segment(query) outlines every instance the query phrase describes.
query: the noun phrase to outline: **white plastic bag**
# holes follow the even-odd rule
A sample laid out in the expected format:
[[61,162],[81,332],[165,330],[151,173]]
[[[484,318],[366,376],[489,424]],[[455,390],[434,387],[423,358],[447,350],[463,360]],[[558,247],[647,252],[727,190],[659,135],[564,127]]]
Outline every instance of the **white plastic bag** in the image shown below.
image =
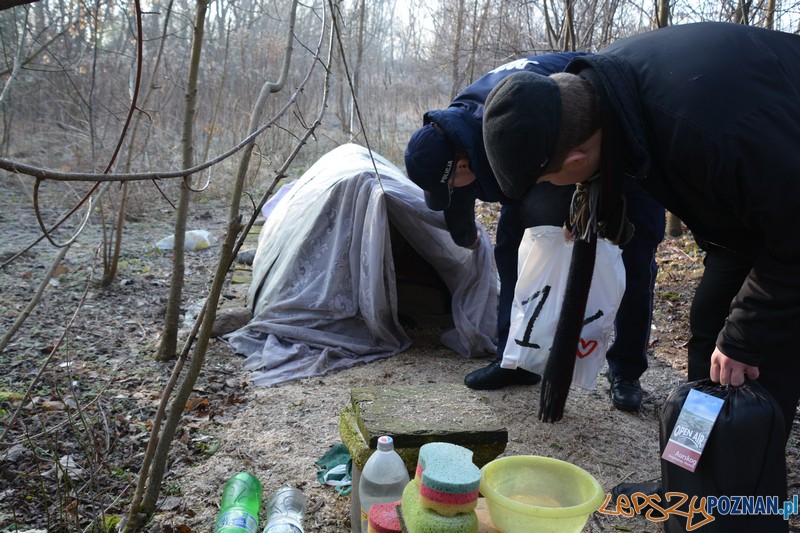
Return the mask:
[[[521,368],[541,374],[547,363],[562,305],[572,251],[572,243],[566,240],[562,227],[540,226],[526,230],[519,248],[518,276],[511,313],[511,326],[501,366],[505,368]],[[625,274],[620,247],[599,238],[592,282],[586,309],[586,316],[577,351],[572,383],[593,391],[597,376],[604,363],[617,311],[625,289]]]
[[[205,249],[216,243],[217,239],[212,233],[206,230],[191,230],[185,232],[184,251],[195,251]],[[161,250],[166,251],[172,250],[174,245],[174,234],[160,240],[156,243],[156,247]]]

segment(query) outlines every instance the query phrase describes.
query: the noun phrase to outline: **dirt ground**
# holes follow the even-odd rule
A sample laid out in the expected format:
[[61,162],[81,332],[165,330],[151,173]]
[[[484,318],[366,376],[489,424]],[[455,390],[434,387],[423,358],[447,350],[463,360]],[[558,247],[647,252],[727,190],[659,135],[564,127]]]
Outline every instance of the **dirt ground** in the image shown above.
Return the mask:
[[[242,368],[243,358],[232,353],[224,341],[214,340],[171,450],[158,511],[147,531],[210,531],[224,482],[237,471],[248,470],[259,477],[267,495],[285,484],[301,488],[308,499],[307,532],[349,532],[350,498],[317,483],[315,461],[339,440],[339,412],[348,405],[351,387],[452,382],[455,393],[480,397],[509,431],[506,455],[537,454],[569,461],[592,473],[606,490],[622,481],[645,481],[659,479],[658,414],[667,394],[685,380],[685,350],[688,312],[694,287],[702,271],[701,258],[688,236],[666,240],[658,251],[659,273],[648,370],[642,378],[644,402],[639,414],[613,410],[603,370],[594,391],[572,388],[563,420],[552,425],[538,421],[539,387],[514,387],[497,391],[471,391],[462,386],[464,374],[486,364],[487,360],[466,360],[439,345],[437,329],[420,328],[409,331],[414,347],[395,357],[271,388],[253,387]],[[164,201],[150,203],[133,196],[133,214],[126,223],[120,271],[112,284],[104,289],[95,284],[103,268],[95,256],[102,229],[95,216],[60,265],[42,300],[0,356],[0,418],[4,431],[0,441],[0,531],[89,531],[94,517],[124,514],[149,437],[149,425],[173,364],[154,361],[169,286],[171,254],[155,250],[155,241],[170,234],[175,214]],[[0,335],[4,335],[31,298],[56,252],[44,242],[0,270]],[[0,198],[0,264],[28,244],[38,233],[28,185],[7,177]],[[204,296],[214,275],[220,245],[187,255],[185,310]],[[636,516],[630,518],[594,513],[584,531],[661,531],[661,526]],[[228,207],[200,201],[193,206],[189,229],[207,229],[222,238]],[[788,446],[789,496],[800,492],[797,429]],[[49,221],[65,209],[64,191],[53,188],[42,193]],[[59,476],[53,466],[69,457],[77,467],[67,477]],[[236,299],[239,294],[229,285],[225,298]],[[484,219],[490,227],[495,214],[484,210]],[[30,398],[19,401],[34,380]],[[793,531],[800,531],[800,521],[792,519]],[[8,425],[19,407],[15,425]],[[70,332],[60,339],[71,320]]]

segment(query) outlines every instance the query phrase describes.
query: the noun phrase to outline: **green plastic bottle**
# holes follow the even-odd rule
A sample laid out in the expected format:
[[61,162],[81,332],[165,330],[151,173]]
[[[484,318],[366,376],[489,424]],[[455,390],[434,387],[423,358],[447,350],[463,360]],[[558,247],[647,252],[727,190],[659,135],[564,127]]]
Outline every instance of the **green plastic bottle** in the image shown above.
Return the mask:
[[262,497],[262,486],[258,479],[248,472],[239,472],[227,481],[223,489],[219,514],[215,524],[214,533],[256,533],[258,529],[258,515]]

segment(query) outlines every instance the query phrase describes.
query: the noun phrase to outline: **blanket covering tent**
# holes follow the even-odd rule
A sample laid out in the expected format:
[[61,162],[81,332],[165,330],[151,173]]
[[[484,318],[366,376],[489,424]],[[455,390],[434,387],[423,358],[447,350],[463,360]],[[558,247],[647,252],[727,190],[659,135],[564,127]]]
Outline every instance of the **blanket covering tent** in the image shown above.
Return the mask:
[[428,210],[421,190],[388,160],[355,144],[345,144],[325,154],[297,180],[272,209],[261,231],[253,266],[253,279],[248,294],[248,304],[253,310],[252,321],[226,338],[233,349],[246,357],[245,366],[256,385],[269,386],[299,378],[322,375],[330,371],[394,355],[410,347],[411,341],[398,320],[395,270],[390,237],[390,225],[436,270],[452,296],[450,306],[454,328],[442,333],[441,343],[467,358],[495,355],[497,279],[491,245],[484,229],[479,228],[481,244],[475,252],[456,246],[447,231],[442,213]]

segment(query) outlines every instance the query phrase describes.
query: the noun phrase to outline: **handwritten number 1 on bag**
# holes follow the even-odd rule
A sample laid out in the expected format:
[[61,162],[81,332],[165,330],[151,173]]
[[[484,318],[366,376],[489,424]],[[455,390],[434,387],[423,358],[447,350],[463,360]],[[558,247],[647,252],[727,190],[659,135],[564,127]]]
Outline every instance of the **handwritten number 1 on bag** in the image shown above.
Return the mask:
[[[525,305],[540,297],[540,299],[533,311],[527,324],[522,339],[514,339],[517,345],[529,348],[537,349],[541,348],[538,344],[530,342],[532,331],[536,320],[540,314],[543,307],[550,293],[551,289],[551,285],[546,285],[540,291],[536,291],[531,297],[521,304]],[[590,323],[600,318],[605,315],[602,310],[598,310],[595,314],[585,319],[583,323],[584,327]]]
[[535,308],[529,320],[523,335],[523,339],[515,339],[516,344],[525,347],[539,349],[540,345],[529,342],[534,324],[540,313],[549,295],[551,289],[551,285],[546,285],[539,291],[537,291],[527,300],[522,304],[526,305],[541,295],[541,298]]

